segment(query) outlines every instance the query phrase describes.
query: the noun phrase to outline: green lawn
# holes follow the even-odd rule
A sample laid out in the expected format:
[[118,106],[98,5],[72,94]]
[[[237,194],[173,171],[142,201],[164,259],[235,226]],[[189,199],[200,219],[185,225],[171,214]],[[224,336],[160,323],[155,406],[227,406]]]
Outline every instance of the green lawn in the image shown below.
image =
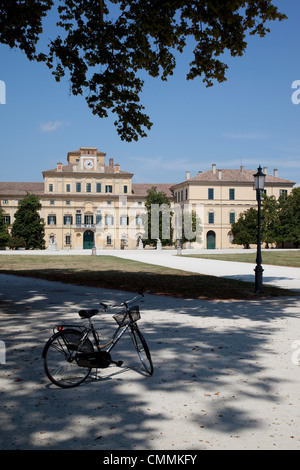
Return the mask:
[[[276,265],[281,266],[300,267],[300,251],[282,251],[271,250],[267,251],[262,251],[262,264]],[[212,259],[228,261],[241,262],[245,262],[255,264],[256,257],[256,253],[247,253],[247,249],[245,253],[239,254],[232,253],[232,254],[201,255],[184,255],[190,257]]]
[[[192,273],[119,258],[112,256],[80,256],[72,255],[68,256],[10,255],[0,255],[0,273],[12,274],[39,278],[71,284],[126,290],[134,292],[144,286],[148,288],[152,294],[167,295],[176,297],[200,299],[246,299],[257,298],[254,294],[254,284],[245,282]],[[288,291],[265,285],[265,296],[296,295]]]

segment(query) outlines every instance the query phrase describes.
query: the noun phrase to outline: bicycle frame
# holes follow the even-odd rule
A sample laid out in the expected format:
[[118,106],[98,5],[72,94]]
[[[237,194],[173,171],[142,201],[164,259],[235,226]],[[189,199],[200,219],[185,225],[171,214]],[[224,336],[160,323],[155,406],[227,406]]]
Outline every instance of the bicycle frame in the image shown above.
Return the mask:
[[[78,351],[92,332],[93,337],[98,351],[104,350],[108,353],[112,350],[121,338],[125,333],[135,322],[132,317],[132,315],[129,307],[131,304],[139,302],[143,298],[143,294],[137,294],[134,298],[120,305],[125,307],[124,318],[128,315],[130,320],[124,325],[118,326],[116,330],[111,338],[107,343],[102,346],[100,344],[99,336],[90,317],[88,318],[89,326],[81,326],[73,324],[71,325],[66,324],[60,325],[53,329],[53,331],[60,331],[65,328],[74,328],[84,333],[80,342],[78,346]],[[104,312],[110,307],[103,304],[104,305]],[[71,359],[76,353],[76,351],[69,355]],[[135,328],[139,328],[136,325]],[[109,346],[106,350],[104,349]]]

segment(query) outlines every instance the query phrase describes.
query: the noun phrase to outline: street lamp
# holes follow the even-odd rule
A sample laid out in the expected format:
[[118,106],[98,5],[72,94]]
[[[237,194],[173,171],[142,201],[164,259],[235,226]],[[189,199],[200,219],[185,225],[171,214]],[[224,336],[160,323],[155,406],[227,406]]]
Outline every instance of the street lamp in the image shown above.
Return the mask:
[[255,294],[262,294],[263,292],[262,280],[263,274],[263,269],[261,263],[262,263],[261,250],[261,201],[265,183],[265,175],[262,171],[261,165],[259,166],[258,171],[254,176],[254,188],[256,192],[258,204],[258,220],[257,243],[257,249],[256,266],[254,270],[255,272]]

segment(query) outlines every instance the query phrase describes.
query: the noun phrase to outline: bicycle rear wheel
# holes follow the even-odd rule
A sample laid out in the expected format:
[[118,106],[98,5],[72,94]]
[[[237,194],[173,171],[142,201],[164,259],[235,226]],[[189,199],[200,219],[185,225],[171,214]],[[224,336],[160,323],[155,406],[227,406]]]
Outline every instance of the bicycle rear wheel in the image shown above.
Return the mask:
[[130,335],[139,357],[142,364],[145,370],[149,375],[153,374],[154,369],[151,357],[150,351],[147,344],[145,339],[140,331],[137,326],[138,325],[132,325],[130,328]]
[[45,346],[43,353],[44,367],[46,374],[52,383],[63,388],[68,388],[75,387],[82,383],[88,376],[91,371],[91,367],[78,367],[75,357],[75,352],[83,352],[88,353],[94,351],[93,345],[89,339],[87,338],[81,346],[82,332],[77,330],[67,329],[54,334],[48,341]]

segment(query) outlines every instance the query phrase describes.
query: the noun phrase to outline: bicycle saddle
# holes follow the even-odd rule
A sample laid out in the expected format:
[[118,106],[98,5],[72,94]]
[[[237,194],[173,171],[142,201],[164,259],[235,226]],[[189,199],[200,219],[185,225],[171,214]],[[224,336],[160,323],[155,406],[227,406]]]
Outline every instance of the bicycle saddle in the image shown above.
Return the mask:
[[78,312],[80,317],[83,319],[88,318],[90,318],[100,312],[99,311],[98,309],[91,309],[89,310],[81,310]]

